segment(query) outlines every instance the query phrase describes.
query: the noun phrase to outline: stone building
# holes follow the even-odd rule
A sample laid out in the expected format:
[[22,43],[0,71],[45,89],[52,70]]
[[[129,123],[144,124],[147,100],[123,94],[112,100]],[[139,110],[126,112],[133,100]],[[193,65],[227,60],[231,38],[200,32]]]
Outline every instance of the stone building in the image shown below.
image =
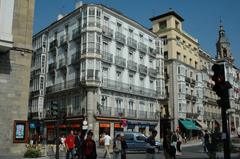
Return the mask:
[[51,116],[51,102],[56,101],[60,110],[66,113],[66,122],[60,125],[60,132],[66,134],[70,129],[81,130],[84,118],[88,123],[88,128],[94,130],[95,138],[98,139],[99,135],[104,132],[109,133],[113,138],[115,131],[138,131],[148,135],[151,129],[161,130],[159,121],[161,101],[165,98],[164,65],[162,46],[162,41],[153,33],[135,21],[127,17],[115,9],[109,8],[103,5],[78,3],[75,10],[64,16],[59,15],[59,19],[38,33],[33,38],[33,46],[34,52],[32,66],[30,87],[31,97],[29,103],[30,111],[33,115],[33,119],[45,119],[45,132],[48,137],[48,141],[52,140],[54,136],[54,120]]
[[0,89],[0,143],[1,147],[0,150],[0,154],[11,153],[17,153],[22,154],[25,147],[24,144],[17,143],[13,137],[15,132],[14,129],[14,120],[20,120],[27,121],[28,104],[29,90],[30,68],[32,52],[32,28],[33,22],[34,4],[34,0],[0,0]]
[[233,85],[233,89],[230,89],[230,94],[231,108],[233,109],[229,115],[230,126],[233,132],[234,133],[239,124],[239,69],[233,65],[233,58],[230,49],[230,43],[227,38],[222,25],[220,25],[219,36],[216,46],[217,50],[217,58],[215,59],[202,49],[198,41],[183,30],[183,23],[184,19],[174,11],[171,11],[164,14],[150,18],[153,26],[152,31],[156,34],[163,40],[163,44],[165,67],[165,77],[166,93],[167,97],[161,109],[161,132],[167,129],[171,129],[174,130],[180,128],[188,136],[197,135],[198,128],[214,130],[217,126],[221,129],[222,124],[221,115],[221,109],[217,103],[218,97],[212,89],[214,85],[212,78],[213,72],[211,69],[212,65],[218,60],[226,60],[226,76],[228,81]]

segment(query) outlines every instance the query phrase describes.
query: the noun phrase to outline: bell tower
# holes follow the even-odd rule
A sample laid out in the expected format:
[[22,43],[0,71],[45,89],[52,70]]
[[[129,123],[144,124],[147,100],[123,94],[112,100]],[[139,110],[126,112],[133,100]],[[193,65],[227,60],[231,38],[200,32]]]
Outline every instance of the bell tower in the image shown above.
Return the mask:
[[217,60],[223,60],[223,59],[227,61],[228,63],[232,64],[234,60],[234,58],[232,56],[230,48],[230,42],[229,42],[227,37],[226,37],[224,28],[221,20],[220,19],[220,24],[219,31],[218,40],[216,44],[217,54]]

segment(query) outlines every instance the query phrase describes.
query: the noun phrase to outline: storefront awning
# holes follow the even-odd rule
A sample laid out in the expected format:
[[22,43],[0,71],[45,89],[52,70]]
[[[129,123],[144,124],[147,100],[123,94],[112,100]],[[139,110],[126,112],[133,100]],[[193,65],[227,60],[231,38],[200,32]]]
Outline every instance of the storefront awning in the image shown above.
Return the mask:
[[200,126],[203,130],[207,130],[208,126],[203,122],[196,120],[197,124],[201,125]]
[[192,130],[200,130],[199,127],[197,127],[191,119],[182,119],[180,120],[179,120],[183,126],[187,129]]

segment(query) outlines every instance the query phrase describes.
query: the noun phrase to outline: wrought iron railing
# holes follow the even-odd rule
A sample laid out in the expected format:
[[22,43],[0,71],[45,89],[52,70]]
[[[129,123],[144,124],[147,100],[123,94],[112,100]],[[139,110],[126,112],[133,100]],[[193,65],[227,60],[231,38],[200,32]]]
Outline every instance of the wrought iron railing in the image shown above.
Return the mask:
[[112,39],[113,37],[113,29],[112,29],[105,25],[103,25],[102,28],[103,34],[104,36],[109,38]]
[[126,67],[126,59],[120,56],[115,56],[115,64],[120,67],[124,67],[122,68]]
[[134,39],[130,37],[128,37],[127,40],[127,45],[132,48],[135,49],[137,49],[137,40]]
[[147,73],[147,66],[143,65],[144,64],[139,64],[138,69],[139,67],[139,73],[144,74],[146,75]]
[[128,60],[127,63],[127,68],[132,71],[135,71],[136,73],[137,69],[137,63],[131,60]]
[[116,91],[117,91],[133,94],[155,98],[157,97],[156,90],[146,88],[130,84],[125,83],[118,81],[111,80],[106,78],[107,79],[103,79],[102,88],[105,89]]
[[126,42],[126,36],[120,32],[118,31],[116,32],[115,33],[115,40],[120,43],[125,44]]

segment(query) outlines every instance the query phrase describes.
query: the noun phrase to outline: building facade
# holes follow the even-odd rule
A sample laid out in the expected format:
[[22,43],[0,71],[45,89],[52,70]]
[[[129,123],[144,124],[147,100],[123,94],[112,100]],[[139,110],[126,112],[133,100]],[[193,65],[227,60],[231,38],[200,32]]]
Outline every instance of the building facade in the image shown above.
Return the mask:
[[[222,125],[221,114],[221,109],[217,103],[218,97],[212,89],[214,85],[212,78],[213,72],[211,68],[214,63],[220,60],[225,60],[227,80],[232,84],[233,89],[230,89],[230,100],[231,110],[229,110],[229,126],[232,134],[236,133],[236,128],[239,127],[239,69],[232,64],[234,60],[230,50],[230,43],[226,36],[222,25],[220,25],[219,36],[216,46],[217,50],[216,49],[217,54],[216,59],[212,57],[199,46],[198,40],[194,38],[185,32],[182,27],[184,19],[179,15],[173,11],[171,11],[164,14],[151,18],[150,17],[153,26],[152,31],[158,35],[163,41],[163,45],[165,65],[165,80],[167,100],[162,104],[164,105],[161,109],[161,131],[163,134],[166,129],[174,130],[179,128],[188,136],[194,136],[194,131],[195,133],[199,130],[197,127],[204,129],[214,130],[217,128],[221,130]],[[187,124],[191,126],[190,121],[193,121],[196,126],[188,127]],[[188,122],[183,123],[186,118]]]
[[[17,120],[23,121],[27,121],[28,104],[29,90],[30,68],[31,59],[32,53],[32,30],[34,7],[34,0],[24,0],[20,1],[14,0],[0,0],[0,68],[0,113],[0,127],[1,125],[0,134],[0,145],[2,145],[0,150],[0,154],[9,154],[13,153],[22,154],[25,148],[24,144],[17,143],[17,138],[18,137],[14,138],[15,131],[14,130],[14,122]],[[28,134],[22,134],[26,136]]]
[[138,131],[149,135],[149,131],[152,129],[160,130],[160,121],[159,123],[161,102],[165,97],[164,64],[162,42],[156,35],[133,20],[125,16],[121,13],[115,10],[102,5],[88,4],[78,4],[75,10],[67,15],[61,17],[54,23],[38,33],[33,38],[33,44],[34,52],[32,66],[30,87],[31,97],[29,103],[29,111],[35,119],[45,119],[45,126],[49,141],[53,138],[54,133],[53,124],[54,119],[52,119],[50,113],[52,101],[57,101],[59,109],[66,113],[66,122],[60,125],[60,131],[65,134],[67,130],[74,129],[78,130],[82,129],[82,122],[86,119],[88,128],[94,130],[95,138],[98,139],[99,135],[104,132],[108,133],[113,137],[115,131]]

